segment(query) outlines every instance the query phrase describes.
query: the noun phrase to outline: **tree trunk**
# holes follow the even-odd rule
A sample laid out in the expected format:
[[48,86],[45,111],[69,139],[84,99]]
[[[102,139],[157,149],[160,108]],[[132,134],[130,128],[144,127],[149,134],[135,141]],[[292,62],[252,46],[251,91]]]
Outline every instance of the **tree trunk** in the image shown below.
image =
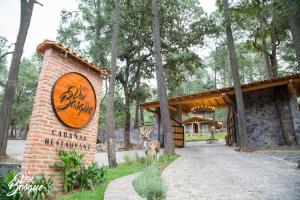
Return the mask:
[[228,77],[227,75],[228,81],[228,85],[231,86],[233,85],[232,80],[232,76],[230,71],[231,71],[230,65],[230,61],[229,50],[228,52],[228,57],[227,68],[228,74],[227,72]]
[[[136,104],[135,115],[134,128],[137,129],[139,125],[140,120],[139,119],[139,106],[140,100],[138,97],[136,100]],[[137,83],[136,83],[137,85],[136,88],[138,92],[140,88],[140,78],[141,80],[140,75],[140,71],[138,67],[137,73],[138,73]]]
[[267,46],[266,39],[264,38],[262,39],[262,43],[264,50],[264,54],[263,52],[264,56],[266,65],[267,72],[268,74],[268,78],[271,78],[269,79],[273,78],[272,68],[271,67],[269,55],[267,51]]
[[229,13],[229,9],[228,0],[224,0],[224,12],[226,23],[226,28],[227,44],[229,53],[230,61],[230,65],[231,73],[234,85],[236,101],[238,114],[238,124],[239,126],[238,130],[241,137],[241,143],[240,141],[241,147],[241,151],[242,149],[247,147],[248,143],[247,133],[246,128],[246,124],[245,111],[243,97],[240,84],[240,79],[238,69],[239,69],[237,61],[236,54],[233,37],[232,33],[230,17]]
[[138,101],[136,102],[135,113],[134,128],[135,129],[137,129],[139,126],[139,121],[140,123],[139,116],[139,102]]
[[158,14],[158,7],[157,2],[156,0],[152,0],[152,17],[153,35],[152,40],[153,38],[154,50],[155,64],[156,72],[157,88],[158,88],[160,104],[160,111],[162,119],[164,136],[164,153],[167,154],[174,154],[174,142],[172,130],[171,125],[170,115],[167,95],[164,74],[164,70],[162,64],[161,48],[160,37],[160,28]]
[[130,104],[129,93],[127,85],[124,85],[125,102],[125,122],[124,133],[125,131],[124,138],[124,147],[127,151],[130,147],[130,124],[131,122],[130,117],[131,119],[130,110]]
[[15,120],[11,120],[10,127],[10,138],[13,138],[15,125]]
[[140,110],[140,116],[141,122],[140,123],[142,127],[144,124],[144,111],[141,107]]
[[271,50],[270,58],[271,66],[273,77],[277,77],[278,76],[277,61],[277,44],[276,44],[277,42],[275,29],[272,24],[271,38],[272,52]]
[[7,141],[8,137],[8,133],[10,118],[10,114],[13,102],[13,99],[18,79],[18,75],[20,67],[20,62],[23,52],[23,50],[28,31],[31,19],[33,9],[35,1],[33,0],[25,1],[27,0],[21,0],[21,12],[19,30],[16,41],[14,51],[12,57],[8,78],[5,88],[4,95],[1,107],[0,114],[0,156],[5,156],[6,154]]
[[292,146],[296,146],[296,141],[293,135],[294,135],[294,130],[290,123],[290,121],[286,113],[290,113],[290,109],[289,106],[285,106],[286,101],[285,97],[288,96],[280,87],[278,89],[278,87],[274,89],[274,93],[276,108],[277,112],[280,122],[281,129],[284,137],[286,141],[287,145]]
[[124,147],[127,151],[130,147],[130,124],[131,122],[130,117],[131,119],[130,110],[130,93],[128,84],[129,82],[129,75],[130,65],[129,60],[130,59],[126,58],[125,79],[121,81],[123,86],[125,99],[125,118],[124,135]]
[[107,143],[108,141],[107,149],[108,155],[108,159],[110,168],[114,168],[117,167],[115,148],[115,129],[114,108],[114,94],[116,78],[117,64],[117,42],[120,25],[120,2],[121,1],[117,0],[115,2],[115,20],[113,28],[112,40],[111,59],[111,75],[109,87],[108,99],[107,118],[108,138]]
[[291,6],[291,12],[288,13],[290,13],[288,16],[288,22],[292,35],[293,41],[295,48],[299,69],[300,67],[300,7],[299,2],[297,5],[297,1],[299,0],[288,0],[288,6]]

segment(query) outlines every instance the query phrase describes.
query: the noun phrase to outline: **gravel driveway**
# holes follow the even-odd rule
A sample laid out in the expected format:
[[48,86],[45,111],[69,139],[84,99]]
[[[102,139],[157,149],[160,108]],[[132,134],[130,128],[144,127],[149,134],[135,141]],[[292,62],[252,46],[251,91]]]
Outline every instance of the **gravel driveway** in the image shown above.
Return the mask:
[[186,143],[186,148],[176,150],[182,156],[166,168],[163,172],[163,177],[168,187],[167,200],[200,200],[204,199],[211,200],[260,200],[278,200],[300,200],[300,170],[296,168],[296,163],[290,162],[267,154],[263,152],[247,153],[234,151],[233,148],[227,147],[223,144],[211,145],[199,142]]

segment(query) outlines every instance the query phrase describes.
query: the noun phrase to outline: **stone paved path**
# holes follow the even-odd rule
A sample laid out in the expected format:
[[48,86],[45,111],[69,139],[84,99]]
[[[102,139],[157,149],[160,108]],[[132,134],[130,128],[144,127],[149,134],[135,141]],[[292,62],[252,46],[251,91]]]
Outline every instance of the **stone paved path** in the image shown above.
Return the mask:
[[144,200],[144,198],[139,197],[137,193],[134,190],[132,183],[140,173],[135,173],[135,174],[123,177],[115,180],[109,183],[105,192],[104,200]]
[[289,162],[281,159],[276,159],[272,156],[259,152],[252,153],[236,152],[232,148],[224,146],[224,144],[210,145],[199,142],[194,142],[190,143],[186,143],[186,148],[177,150],[182,156],[167,167],[163,172],[163,177],[168,187],[167,200],[242,200],[300,200],[300,170],[296,168],[296,163]]

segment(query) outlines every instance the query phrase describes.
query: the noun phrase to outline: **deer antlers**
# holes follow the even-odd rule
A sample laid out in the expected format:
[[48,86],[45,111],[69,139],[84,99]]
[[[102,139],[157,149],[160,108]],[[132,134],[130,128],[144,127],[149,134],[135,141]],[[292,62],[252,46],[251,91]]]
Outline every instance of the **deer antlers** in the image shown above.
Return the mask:
[[153,128],[152,127],[148,128],[147,128],[143,126],[144,127],[140,127],[139,129],[141,134],[144,138],[149,138],[149,137],[151,134],[153,130]]

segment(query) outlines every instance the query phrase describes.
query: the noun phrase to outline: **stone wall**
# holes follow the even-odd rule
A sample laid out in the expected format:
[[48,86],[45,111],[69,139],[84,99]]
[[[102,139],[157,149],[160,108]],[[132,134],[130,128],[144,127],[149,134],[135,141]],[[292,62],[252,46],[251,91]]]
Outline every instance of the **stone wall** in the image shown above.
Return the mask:
[[[24,160],[22,164],[22,173],[26,172],[29,177],[42,174],[49,175],[55,175],[55,185],[54,192],[58,192],[62,191],[62,175],[54,169],[50,167],[53,163],[57,161],[58,155],[58,150],[61,146],[59,141],[73,143],[82,143],[90,148],[81,148],[80,150],[86,154],[84,158],[86,165],[89,165],[95,159],[96,151],[96,142],[98,126],[99,111],[102,92],[102,80],[99,74],[89,69],[88,67],[76,62],[63,54],[49,47],[45,52],[35,98],[25,149]],[[83,74],[92,84],[95,90],[97,100],[95,113],[91,121],[84,127],[80,129],[74,129],[63,125],[54,114],[51,103],[51,92],[55,82],[57,79],[68,72],[75,72]],[[52,130],[60,131],[63,133],[78,135],[71,138],[61,135],[53,134]],[[57,141],[52,144],[46,143],[46,139],[52,139]],[[86,140],[79,140],[79,135],[86,137]],[[67,148],[64,145],[63,148]]]
[[[140,133],[138,129],[134,129],[134,119],[131,120],[130,131],[130,142],[133,144],[142,144],[143,142],[140,136]],[[119,127],[115,129],[115,136],[116,142],[120,143],[124,142],[124,136],[125,134],[124,127]],[[99,129],[98,134],[99,134],[99,138],[103,143],[106,142],[107,138],[107,133],[108,135],[106,128],[101,128],[103,129]],[[157,140],[158,138],[158,133],[157,129],[153,128],[153,132],[150,137],[152,138],[150,139]],[[152,127],[154,127],[155,126],[153,124]]]
[[[249,147],[256,148],[273,147],[287,144],[284,136],[282,127],[284,127],[292,134],[294,134],[294,124],[293,120],[292,113],[299,113],[299,110],[294,108],[290,109],[290,105],[295,103],[295,98],[292,98],[291,99],[286,86],[281,86],[279,87],[260,90],[244,93],[244,99],[247,124],[247,132],[249,140]],[[280,120],[278,113],[278,110],[276,102],[276,97],[280,106],[279,111],[282,116],[283,120]],[[300,120],[298,121],[298,128],[299,129]]]
[[297,102],[297,96],[293,93],[291,92],[289,95],[290,100],[290,104],[292,119],[293,120],[294,132],[297,145],[300,146],[300,115],[299,106]]

